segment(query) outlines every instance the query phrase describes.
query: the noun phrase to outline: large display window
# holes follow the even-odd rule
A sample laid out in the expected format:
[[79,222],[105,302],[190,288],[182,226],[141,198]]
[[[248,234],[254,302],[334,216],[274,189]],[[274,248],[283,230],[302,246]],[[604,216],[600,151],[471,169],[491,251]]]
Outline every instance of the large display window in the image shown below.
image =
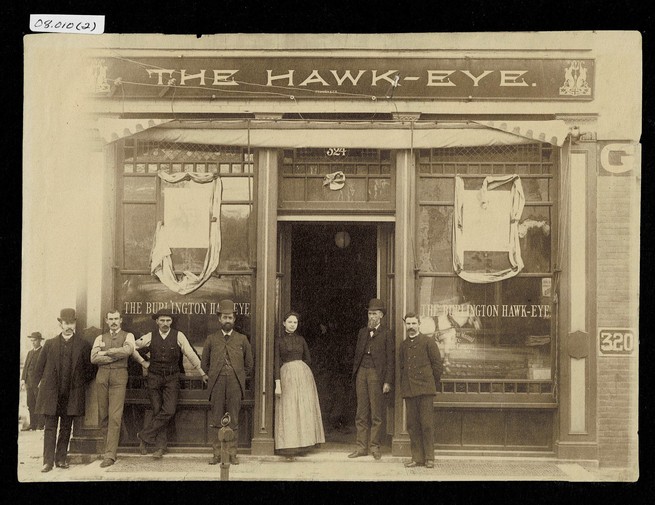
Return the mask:
[[[442,392],[467,395],[508,394],[543,399],[554,394],[555,363],[555,320],[553,297],[553,262],[557,234],[556,217],[558,152],[551,144],[532,143],[516,145],[429,149],[419,150],[417,173],[417,297],[420,308],[422,331],[435,338],[444,357]],[[521,197],[521,212],[514,219],[508,212],[506,224],[479,231],[489,235],[489,250],[464,250],[460,260],[474,281],[467,280],[454,269],[454,227],[464,222],[470,231],[475,212],[465,206],[456,210],[456,185],[474,195],[482,195],[488,181],[512,176]],[[512,225],[518,240],[518,266],[507,251],[497,251],[494,242],[506,243]],[[510,198],[511,185],[505,183],[487,191],[499,200]],[[511,272],[495,280],[491,274],[498,271]]]
[[[242,147],[142,141],[131,137],[125,140],[119,150],[120,161],[117,176],[117,266],[114,287],[114,305],[124,313],[124,326],[138,337],[155,328],[151,315],[161,308],[171,309],[176,317],[176,327],[184,333],[200,356],[207,335],[218,330],[217,305],[220,299],[229,298],[236,302],[236,329],[250,337],[253,287],[253,258],[255,254],[254,206],[254,155]],[[217,245],[219,249],[217,266],[202,284],[191,292],[182,294],[171,289],[152,273],[152,253],[159,226],[164,225],[167,229],[166,237],[175,278],[182,278],[186,273],[197,274],[202,271],[208,253],[210,224],[216,221],[220,224]],[[196,179],[213,180],[212,173],[220,180],[220,192],[212,195],[213,182],[201,184],[191,179],[178,181],[161,177],[162,172],[168,175],[193,174]],[[220,198],[220,204],[212,209],[213,198]],[[141,371],[135,370],[137,376],[130,383],[136,385]],[[190,366],[184,366],[191,376],[194,372]]]

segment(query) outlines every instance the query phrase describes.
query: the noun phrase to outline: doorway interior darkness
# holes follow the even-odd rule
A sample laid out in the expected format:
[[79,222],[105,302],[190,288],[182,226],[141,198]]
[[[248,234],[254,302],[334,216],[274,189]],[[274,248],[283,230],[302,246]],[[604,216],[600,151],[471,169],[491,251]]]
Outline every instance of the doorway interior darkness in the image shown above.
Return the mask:
[[377,296],[377,229],[375,225],[361,224],[294,224],[292,228],[290,306],[301,314],[300,334],[304,336],[308,344],[312,360],[311,367],[316,380],[327,443],[355,443],[355,429],[354,425],[356,405],[353,382],[351,380],[352,364],[358,329],[367,323],[366,309],[369,299]]

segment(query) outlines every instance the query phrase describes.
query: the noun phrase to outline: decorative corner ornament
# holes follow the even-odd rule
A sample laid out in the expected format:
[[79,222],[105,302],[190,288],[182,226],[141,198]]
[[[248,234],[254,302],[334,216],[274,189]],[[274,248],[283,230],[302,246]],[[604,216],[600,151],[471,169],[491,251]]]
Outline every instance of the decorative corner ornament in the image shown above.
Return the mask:
[[110,93],[111,87],[108,81],[107,74],[108,69],[104,59],[93,59],[88,68],[88,85],[91,93]]
[[337,191],[335,190],[340,190],[344,187],[346,179],[345,175],[342,171],[338,171],[324,176],[323,186],[328,186],[330,190]]
[[587,69],[583,61],[574,60],[569,63],[571,64],[564,70],[564,83],[559,89],[559,94],[567,96],[591,96],[591,88],[587,82]]

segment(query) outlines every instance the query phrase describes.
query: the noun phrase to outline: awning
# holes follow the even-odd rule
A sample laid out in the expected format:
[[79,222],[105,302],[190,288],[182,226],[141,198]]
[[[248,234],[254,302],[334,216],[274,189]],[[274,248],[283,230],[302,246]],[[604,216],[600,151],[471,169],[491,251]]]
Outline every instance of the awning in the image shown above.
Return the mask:
[[108,143],[133,134],[138,139],[164,142],[215,145],[232,145],[268,148],[337,147],[358,148],[395,149],[515,145],[539,141],[561,146],[569,130],[564,121],[538,121],[443,123],[374,122],[282,121],[260,120],[182,121],[150,119],[146,120],[114,119],[99,119],[98,124],[99,133]]
[[172,121],[169,119],[127,119],[99,118],[97,125],[99,134],[103,140],[107,143],[113,142],[122,138],[134,135],[154,127]]
[[548,143],[561,147],[570,132],[569,126],[562,120],[548,120],[546,121],[476,121],[476,123],[498,130],[508,132],[525,138]]

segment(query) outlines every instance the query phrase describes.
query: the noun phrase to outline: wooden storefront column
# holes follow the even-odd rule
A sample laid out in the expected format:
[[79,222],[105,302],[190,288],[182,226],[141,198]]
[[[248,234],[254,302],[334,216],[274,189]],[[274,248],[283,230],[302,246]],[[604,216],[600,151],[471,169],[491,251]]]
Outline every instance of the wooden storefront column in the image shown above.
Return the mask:
[[414,239],[415,205],[414,183],[415,179],[415,161],[410,150],[397,151],[396,166],[396,220],[395,243],[395,305],[396,309],[395,320],[395,353],[394,418],[394,432],[392,442],[392,455],[397,456],[406,456],[410,454],[409,437],[406,428],[406,418],[404,402],[400,393],[399,349],[405,335],[402,317],[409,311],[416,311],[415,304],[415,291],[413,243]]
[[598,460],[596,433],[596,372],[595,327],[596,323],[595,298],[596,275],[595,271],[596,229],[595,209],[596,187],[596,162],[595,143],[580,142],[563,150],[561,186],[562,213],[567,213],[562,221],[569,224],[560,231],[564,241],[562,258],[563,268],[559,298],[559,352],[558,365],[560,372],[558,379],[559,427],[556,443],[557,455],[560,459]]
[[254,358],[254,382],[255,400],[253,420],[253,434],[251,453],[255,455],[270,455],[274,454],[273,417],[274,389],[273,384],[273,344],[275,319],[277,228],[277,196],[278,166],[277,151],[272,149],[259,150],[257,173],[258,177],[257,192],[257,231],[255,321],[256,354]]

